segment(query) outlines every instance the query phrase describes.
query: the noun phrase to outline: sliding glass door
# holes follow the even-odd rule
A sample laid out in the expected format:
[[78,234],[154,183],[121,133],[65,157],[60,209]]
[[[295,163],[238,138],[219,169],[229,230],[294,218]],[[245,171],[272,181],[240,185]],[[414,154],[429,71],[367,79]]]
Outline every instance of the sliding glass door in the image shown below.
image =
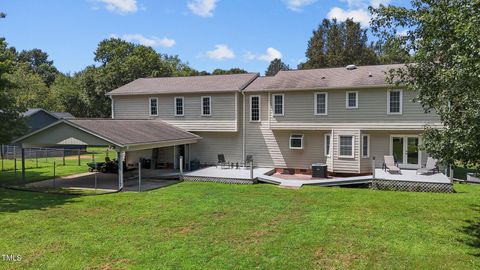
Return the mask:
[[419,168],[421,163],[420,164],[419,138],[418,136],[408,135],[403,136],[397,135],[393,135],[395,136],[391,136],[391,140],[390,144],[391,146],[390,152],[398,163],[400,167],[405,168]]

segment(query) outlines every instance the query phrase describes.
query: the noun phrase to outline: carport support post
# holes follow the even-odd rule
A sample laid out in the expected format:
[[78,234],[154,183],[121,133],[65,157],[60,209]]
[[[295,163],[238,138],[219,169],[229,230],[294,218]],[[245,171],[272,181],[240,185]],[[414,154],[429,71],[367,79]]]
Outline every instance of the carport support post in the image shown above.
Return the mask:
[[138,164],[138,175],[139,181],[138,192],[141,192],[142,174],[141,176],[142,165],[140,161]]
[[21,168],[22,182],[26,181],[25,180],[25,150],[22,146],[21,151]]
[[119,189],[119,190],[123,189],[124,184],[123,183],[123,162],[122,158],[124,151],[118,151],[117,153],[118,171]]
[[180,176],[180,180],[183,180],[183,156],[180,156],[179,160],[180,164],[179,163]]

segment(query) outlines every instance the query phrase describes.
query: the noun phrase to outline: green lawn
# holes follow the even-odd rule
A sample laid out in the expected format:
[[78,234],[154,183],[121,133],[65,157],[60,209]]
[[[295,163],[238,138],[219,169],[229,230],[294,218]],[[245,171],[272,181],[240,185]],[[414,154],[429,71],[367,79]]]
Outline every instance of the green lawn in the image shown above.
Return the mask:
[[[81,155],[81,165],[78,166],[78,155],[70,156],[65,157],[65,167],[63,164],[63,157],[56,157],[32,159],[26,159],[25,163],[26,173],[26,182],[30,182],[44,180],[53,178],[53,167],[55,162],[56,169],[55,176],[65,176],[89,171],[88,170],[87,163],[92,161],[92,153],[94,153],[95,159],[97,161],[104,161],[106,154],[106,148],[94,147],[89,147],[86,153]],[[3,165],[4,171],[0,171],[0,185],[8,185],[21,183],[21,159],[17,158],[17,167],[16,178],[14,170],[15,166],[13,160],[5,160]],[[115,157],[115,152],[110,150],[108,155],[112,158]]]
[[142,193],[125,193],[80,197],[0,190],[0,215],[1,233],[0,250],[2,254],[17,254],[23,256],[20,263],[0,261],[0,268],[67,269],[309,269],[480,269],[480,185],[456,185],[457,194],[387,192],[364,189],[308,187],[297,190],[282,189],[269,185],[231,185],[208,183],[183,183],[161,189]]

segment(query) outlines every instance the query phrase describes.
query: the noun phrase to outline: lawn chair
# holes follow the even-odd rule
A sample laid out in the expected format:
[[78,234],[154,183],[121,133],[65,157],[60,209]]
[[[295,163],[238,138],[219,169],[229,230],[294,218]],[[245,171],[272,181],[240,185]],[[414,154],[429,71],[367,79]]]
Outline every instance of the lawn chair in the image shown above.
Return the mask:
[[246,167],[250,164],[252,164],[253,167],[253,156],[251,155],[247,155],[243,165],[245,166],[243,167]]
[[396,163],[393,156],[384,156],[384,162],[382,168],[385,170],[383,171],[387,171],[390,173],[401,173],[401,171],[399,167],[397,161]]
[[427,161],[424,167],[418,169],[416,173],[419,174],[434,174],[437,172],[439,172],[439,169],[437,163],[438,162],[436,159],[429,157],[428,157]]
[[217,169],[220,164],[221,168],[224,168],[225,165],[226,167],[227,163],[228,162],[226,162],[224,154],[218,154]]

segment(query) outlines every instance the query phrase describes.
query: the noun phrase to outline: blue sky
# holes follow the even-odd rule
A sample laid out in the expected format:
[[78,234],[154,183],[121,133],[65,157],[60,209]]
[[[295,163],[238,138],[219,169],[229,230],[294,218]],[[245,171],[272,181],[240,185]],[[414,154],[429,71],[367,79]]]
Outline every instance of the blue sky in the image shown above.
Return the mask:
[[25,49],[39,48],[47,52],[58,68],[63,72],[76,72],[93,63],[94,51],[101,40],[113,36],[151,46],[159,52],[176,55],[196,69],[211,71],[216,68],[226,68],[238,67],[254,72],[264,72],[272,58],[279,57],[293,68],[303,59],[306,47],[313,30],[324,18],[335,17],[342,19],[352,17],[367,27],[369,18],[367,9],[368,5],[389,4],[403,5],[408,0],[203,0],[41,0],[0,0],[0,11],[7,12],[7,18],[0,22],[0,36],[5,37],[8,43],[20,50]]

